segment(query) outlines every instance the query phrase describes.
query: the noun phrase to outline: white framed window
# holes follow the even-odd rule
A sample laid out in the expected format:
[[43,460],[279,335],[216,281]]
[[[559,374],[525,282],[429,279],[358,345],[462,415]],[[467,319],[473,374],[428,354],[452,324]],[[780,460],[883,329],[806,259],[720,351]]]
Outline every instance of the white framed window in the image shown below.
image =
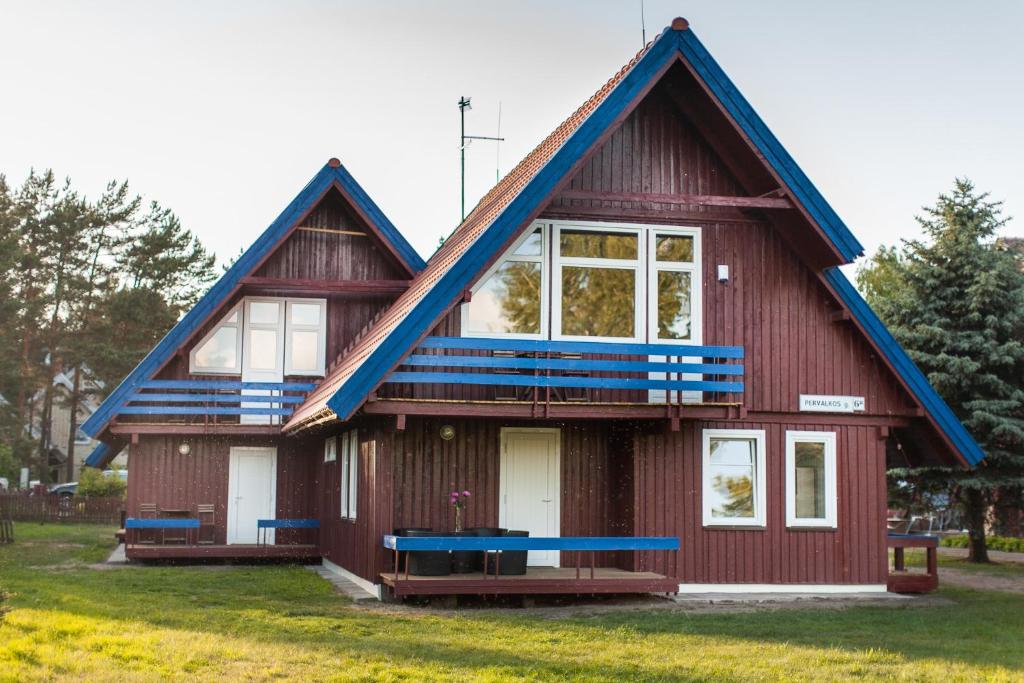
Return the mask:
[[708,526],[749,526],[764,527],[766,523],[765,430],[719,429],[704,429],[703,434],[702,476],[703,480],[703,525]]
[[216,326],[193,347],[190,353],[190,372],[198,374],[240,374],[242,363],[242,302],[239,302],[220,320]]
[[635,340],[641,337],[646,308],[643,304],[644,279],[642,273],[644,231],[628,224],[588,223],[554,223],[552,242],[554,268],[551,291],[553,339],[574,340]]
[[702,339],[702,319],[701,234],[700,228],[666,227],[652,227],[648,232],[648,290],[650,294],[648,325],[648,334],[651,342],[667,341],[700,344]]
[[325,375],[327,299],[263,297],[244,297],[190,352],[190,372],[198,374],[242,374],[243,370],[286,375],[321,376]]
[[339,435],[341,464],[340,481],[340,515],[342,519],[355,520],[357,515],[357,500],[359,457],[359,443],[357,429]]
[[462,328],[464,336],[483,336],[500,335],[506,337],[539,339],[547,336],[549,274],[547,263],[547,229],[543,223],[535,223],[478,282],[472,290],[470,301],[462,307]]
[[330,437],[324,440],[324,462],[335,462],[337,458],[337,437]]
[[286,303],[285,370],[286,375],[324,376],[325,368],[326,324],[326,299],[288,299]]
[[283,373],[284,309],[284,301],[280,299],[247,297],[244,301],[243,369],[264,372]]
[[837,528],[837,501],[836,434],[832,432],[808,431],[786,431],[786,518],[788,527],[814,527]]

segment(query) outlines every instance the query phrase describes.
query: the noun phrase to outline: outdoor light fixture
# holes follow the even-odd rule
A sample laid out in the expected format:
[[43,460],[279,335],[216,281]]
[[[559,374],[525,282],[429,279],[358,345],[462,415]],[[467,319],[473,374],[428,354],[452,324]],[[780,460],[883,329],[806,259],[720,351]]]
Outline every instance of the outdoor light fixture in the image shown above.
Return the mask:
[[191,445],[187,442],[181,442],[178,447],[178,451],[180,455],[185,456],[190,455],[191,451]]
[[455,428],[451,425],[443,425],[440,430],[440,435],[443,440],[448,441],[452,440],[455,435]]
[[723,284],[727,283],[729,279],[729,265],[717,265],[717,273],[718,281]]

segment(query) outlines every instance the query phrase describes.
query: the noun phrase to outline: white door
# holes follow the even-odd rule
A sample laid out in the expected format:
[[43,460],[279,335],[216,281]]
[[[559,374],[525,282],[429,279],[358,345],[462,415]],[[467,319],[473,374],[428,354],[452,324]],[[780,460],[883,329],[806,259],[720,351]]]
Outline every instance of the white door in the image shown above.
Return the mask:
[[[507,529],[529,531],[531,537],[560,537],[560,470],[559,453],[560,433],[558,429],[535,428],[504,428],[502,432],[502,445],[500,469],[500,492],[499,525]],[[530,566],[559,566],[559,551],[529,551],[528,562]]]
[[[229,458],[229,481],[227,515],[227,544],[256,544],[258,539],[257,519],[274,519],[276,515],[276,447],[231,447]],[[269,528],[266,532],[266,543],[274,543],[274,532]]]
[[[284,326],[285,300],[248,298],[245,302],[242,377],[242,382],[267,382],[282,383],[284,378]],[[243,424],[279,424],[279,416],[259,415],[242,415],[239,421]],[[242,408],[278,408],[281,404],[265,402],[241,403]],[[265,390],[245,390],[242,395],[259,395],[264,396],[279,393]]]

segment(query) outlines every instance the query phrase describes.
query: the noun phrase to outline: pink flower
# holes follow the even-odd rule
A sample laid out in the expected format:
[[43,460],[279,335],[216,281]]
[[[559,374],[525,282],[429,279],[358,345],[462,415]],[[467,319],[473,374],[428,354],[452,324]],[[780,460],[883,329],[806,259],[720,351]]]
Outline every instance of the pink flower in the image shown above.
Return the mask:
[[466,497],[470,497],[471,496],[470,491],[466,490],[462,492],[462,495]]

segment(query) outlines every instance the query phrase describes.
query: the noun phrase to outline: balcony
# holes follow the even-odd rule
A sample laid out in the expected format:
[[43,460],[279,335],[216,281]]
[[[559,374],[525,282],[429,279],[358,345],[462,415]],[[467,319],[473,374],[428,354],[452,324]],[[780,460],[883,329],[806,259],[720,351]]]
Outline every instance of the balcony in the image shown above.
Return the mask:
[[[210,431],[222,427],[235,431],[266,431],[269,427],[278,432],[281,424],[317,385],[304,382],[248,382],[217,380],[151,380],[141,384],[117,412],[117,422],[129,432],[140,433],[139,425],[178,425]],[[114,428],[115,433],[122,430]]]
[[[684,408],[691,411],[698,406],[722,408],[741,405],[744,388],[743,347],[605,342],[529,340],[502,338],[428,337],[388,376],[375,401],[367,405],[368,412],[398,412],[402,414],[430,414],[424,403],[445,404],[449,407],[439,414],[500,415],[531,417],[617,417],[677,417]],[[470,413],[458,406],[474,406]]]

